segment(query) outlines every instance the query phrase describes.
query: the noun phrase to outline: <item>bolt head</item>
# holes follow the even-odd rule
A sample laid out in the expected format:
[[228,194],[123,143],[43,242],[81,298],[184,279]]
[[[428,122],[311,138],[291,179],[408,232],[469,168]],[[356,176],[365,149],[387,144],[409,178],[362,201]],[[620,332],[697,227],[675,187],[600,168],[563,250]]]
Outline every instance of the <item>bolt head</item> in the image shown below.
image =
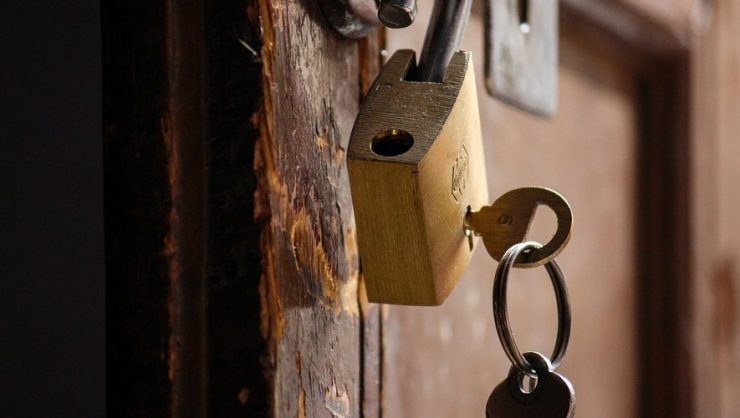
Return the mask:
[[386,0],[381,2],[378,12],[379,20],[386,26],[390,28],[404,28],[410,26],[414,21],[418,10],[416,0]]

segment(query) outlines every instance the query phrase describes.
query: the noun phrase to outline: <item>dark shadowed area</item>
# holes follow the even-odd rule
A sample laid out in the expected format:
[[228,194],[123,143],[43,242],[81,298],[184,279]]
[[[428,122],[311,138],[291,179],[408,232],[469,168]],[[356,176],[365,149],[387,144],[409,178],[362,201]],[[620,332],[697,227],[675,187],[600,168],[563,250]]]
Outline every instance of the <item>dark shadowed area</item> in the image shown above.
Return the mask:
[[37,2],[6,0],[0,8],[0,112],[2,123],[0,138],[0,364],[0,417],[104,417],[105,393],[104,265],[102,216],[101,65],[100,9],[98,0],[82,0],[63,2]]

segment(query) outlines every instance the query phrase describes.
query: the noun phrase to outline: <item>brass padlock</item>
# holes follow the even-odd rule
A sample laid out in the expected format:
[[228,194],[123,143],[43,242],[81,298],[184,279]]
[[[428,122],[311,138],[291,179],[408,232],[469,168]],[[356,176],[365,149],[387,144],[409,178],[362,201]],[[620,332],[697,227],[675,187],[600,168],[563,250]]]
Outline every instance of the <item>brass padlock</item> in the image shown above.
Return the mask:
[[476,210],[488,202],[488,198],[475,79],[471,53],[460,51],[453,54],[442,82],[407,81],[416,71],[415,53],[409,50],[400,50],[394,54],[381,71],[363,102],[350,139],[348,162],[352,196],[356,218],[358,242],[368,298],[372,302],[412,305],[439,305],[446,299],[467,267],[474,247],[468,243],[464,228],[465,217],[469,207]]

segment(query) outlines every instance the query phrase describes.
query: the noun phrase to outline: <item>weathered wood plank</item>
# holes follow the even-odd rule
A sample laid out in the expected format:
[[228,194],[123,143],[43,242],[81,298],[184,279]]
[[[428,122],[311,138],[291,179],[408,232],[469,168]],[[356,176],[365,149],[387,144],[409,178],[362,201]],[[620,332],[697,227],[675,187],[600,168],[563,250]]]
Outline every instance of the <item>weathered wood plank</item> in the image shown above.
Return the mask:
[[273,416],[278,417],[359,417],[361,412],[361,362],[363,337],[358,299],[359,268],[345,159],[346,149],[360,96],[361,73],[358,43],[341,37],[328,27],[315,3],[260,0],[263,41],[264,108],[260,122],[261,137],[257,146],[255,165],[259,177],[257,217],[263,224],[262,237],[263,271],[262,286],[263,332],[268,341],[272,376]]

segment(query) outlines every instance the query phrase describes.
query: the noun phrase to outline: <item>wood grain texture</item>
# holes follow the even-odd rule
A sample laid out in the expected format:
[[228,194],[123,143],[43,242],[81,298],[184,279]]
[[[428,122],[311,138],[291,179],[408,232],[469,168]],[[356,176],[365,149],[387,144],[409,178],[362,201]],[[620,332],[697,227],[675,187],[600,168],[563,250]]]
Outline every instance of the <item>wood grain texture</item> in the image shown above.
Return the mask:
[[[442,303],[467,267],[471,252],[462,227],[468,206],[478,208],[487,202],[486,182],[481,156],[482,148],[474,76],[469,54],[458,52],[452,58],[443,83],[406,81],[407,74],[415,72],[415,60],[413,51],[398,51],[387,63],[365,99],[352,133],[349,155],[349,168],[362,262],[369,300],[375,302],[415,305],[437,305]],[[373,147],[377,138],[389,129],[402,131],[414,139],[410,148],[396,155],[379,155]]]
[[341,37],[328,26],[315,2],[288,2],[261,0],[260,6],[263,40],[262,50],[264,109],[260,119],[261,136],[256,150],[255,167],[259,177],[257,216],[263,224],[261,239],[263,270],[261,293],[263,335],[268,340],[271,408],[270,417],[357,417],[361,415],[363,381],[362,366],[363,334],[358,297],[359,266],[346,164],[346,150],[361,94],[361,72],[358,42]]

